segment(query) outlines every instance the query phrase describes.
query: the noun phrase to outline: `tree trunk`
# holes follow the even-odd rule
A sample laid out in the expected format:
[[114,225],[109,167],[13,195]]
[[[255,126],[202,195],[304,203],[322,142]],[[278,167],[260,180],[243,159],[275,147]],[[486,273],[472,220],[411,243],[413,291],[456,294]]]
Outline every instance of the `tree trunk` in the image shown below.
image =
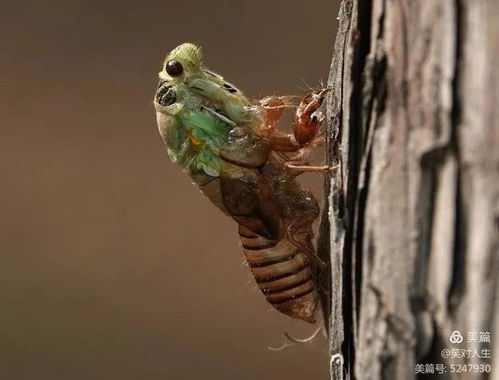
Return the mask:
[[[497,76],[499,61],[499,2],[495,0],[343,0],[340,11],[339,25],[329,79],[332,90],[327,106],[329,163],[340,168],[326,184],[327,208],[323,222],[320,254],[331,258],[330,288],[323,301],[328,325],[332,378],[359,379],[410,379],[443,367],[447,371],[438,379],[455,378],[472,379],[499,378],[499,337],[493,334],[498,331],[499,221],[499,87]],[[487,367],[468,367],[466,373],[455,373],[457,364],[491,364],[491,373],[485,373]]]

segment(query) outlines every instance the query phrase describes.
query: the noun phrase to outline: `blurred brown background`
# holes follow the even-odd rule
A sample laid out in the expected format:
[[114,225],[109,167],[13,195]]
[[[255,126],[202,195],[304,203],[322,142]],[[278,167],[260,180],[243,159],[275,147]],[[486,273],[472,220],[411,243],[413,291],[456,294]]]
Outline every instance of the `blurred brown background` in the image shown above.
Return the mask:
[[320,0],[308,3],[300,1],[63,1],[3,1],[0,29],[1,210],[0,235],[0,380],[48,379],[326,379],[326,350],[323,338],[276,353],[265,348],[282,344],[282,330],[304,337],[314,329],[276,314],[256,290],[248,270],[243,264],[235,226],[204,198],[183,173],[169,162],[156,129],[152,101],[161,61],[166,53],[181,42],[191,41],[202,45],[207,66],[220,73],[254,97],[274,93],[301,93],[303,88],[326,79],[336,27],[337,1]]

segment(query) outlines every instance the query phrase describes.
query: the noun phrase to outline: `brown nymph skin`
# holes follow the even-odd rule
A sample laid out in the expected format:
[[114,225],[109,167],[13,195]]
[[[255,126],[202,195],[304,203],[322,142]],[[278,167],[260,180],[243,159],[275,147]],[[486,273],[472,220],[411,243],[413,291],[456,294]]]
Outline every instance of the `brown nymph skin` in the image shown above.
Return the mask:
[[[262,129],[261,137],[265,144],[246,143],[241,145],[232,140],[231,148],[236,147],[245,151],[245,158],[239,161],[223,152],[221,156],[248,171],[246,180],[221,178],[212,179],[200,185],[201,189],[216,204],[239,224],[238,230],[247,262],[258,286],[268,302],[277,310],[292,317],[311,323],[315,322],[314,314],[318,303],[317,277],[320,263],[315,254],[314,237],[312,226],[320,211],[318,203],[311,191],[303,190],[295,178],[297,173],[285,166],[293,160],[288,156],[298,155],[303,148],[315,138],[320,123],[310,115],[320,108],[326,91],[312,91],[304,96],[295,112],[293,129],[294,136],[278,131],[276,126],[285,109],[290,107],[291,101],[290,97],[268,97],[259,102],[263,106]],[[245,136],[241,130],[237,137],[249,141],[255,136]],[[301,136],[299,142],[296,136]],[[252,158],[248,159],[248,152]],[[268,148],[262,149],[262,145]],[[265,162],[261,159],[265,156]]]

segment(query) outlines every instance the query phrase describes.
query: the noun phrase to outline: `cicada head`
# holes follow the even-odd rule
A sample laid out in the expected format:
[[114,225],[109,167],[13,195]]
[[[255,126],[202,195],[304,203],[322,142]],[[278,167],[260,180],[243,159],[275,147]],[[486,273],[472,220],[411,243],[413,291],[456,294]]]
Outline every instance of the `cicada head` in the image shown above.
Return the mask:
[[202,59],[200,48],[191,43],[184,43],[172,50],[166,57],[163,65],[163,69],[159,74],[160,79],[167,81],[172,85],[188,81],[194,77],[197,77],[201,71]]
[[160,79],[154,100],[155,109],[159,112],[173,115],[178,113],[183,107],[193,102],[199,103],[201,99],[196,99],[196,95],[189,91],[187,84],[193,79],[199,77],[202,65],[202,61],[200,49],[196,46],[190,43],[185,43],[172,50],[166,57],[162,67],[162,71],[158,74]]
[[202,102],[202,98],[190,89],[189,84],[192,80],[198,78],[202,73],[202,58],[200,49],[192,43],[184,43],[172,50],[166,57],[159,75],[159,82],[154,99],[154,105],[156,110],[158,126],[160,133],[165,141],[168,132],[168,127],[176,120],[175,116],[179,114],[183,109],[198,109]]

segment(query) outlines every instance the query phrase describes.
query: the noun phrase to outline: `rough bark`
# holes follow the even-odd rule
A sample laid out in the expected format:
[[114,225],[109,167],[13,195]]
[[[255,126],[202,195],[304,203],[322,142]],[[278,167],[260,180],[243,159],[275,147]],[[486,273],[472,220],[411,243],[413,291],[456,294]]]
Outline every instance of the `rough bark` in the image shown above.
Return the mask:
[[[324,300],[329,335],[332,378],[365,379],[415,379],[415,365],[419,363],[441,363],[447,366],[447,373],[438,378],[499,378],[499,338],[493,334],[498,328],[499,226],[499,86],[496,66],[499,61],[499,2],[495,0],[373,0],[344,0],[341,5],[338,30],[328,84],[333,89],[327,105],[328,123],[328,157],[330,165],[339,164],[341,169],[326,183],[327,207],[322,227],[321,255],[331,258],[331,277],[326,281],[330,287]],[[493,359],[441,357],[442,348],[490,348]],[[491,363],[492,373],[450,373],[450,364]],[[491,343],[467,344],[467,332],[491,332]],[[448,338],[455,329],[463,333],[464,343],[452,344]]]

